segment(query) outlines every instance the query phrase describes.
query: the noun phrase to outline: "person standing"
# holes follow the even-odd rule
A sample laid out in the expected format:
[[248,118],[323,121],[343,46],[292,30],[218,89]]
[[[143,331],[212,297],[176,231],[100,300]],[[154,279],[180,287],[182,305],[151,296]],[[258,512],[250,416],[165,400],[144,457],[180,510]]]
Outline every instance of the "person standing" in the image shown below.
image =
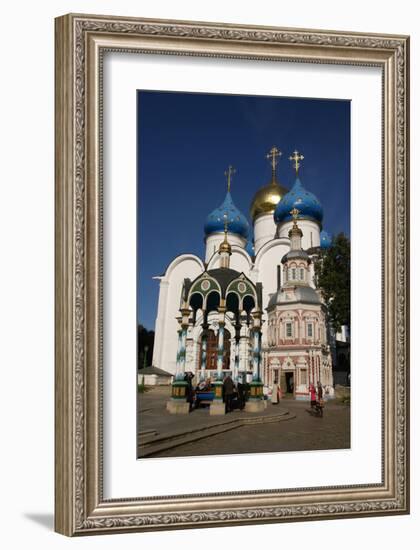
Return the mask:
[[243,382],[242,377],[238,382],[237,386],[238,390],[238,393],[239,407],[241,411],[244,410],[245,405],[246,401],[245,390],[245,385]]
[[184,381],[187,382],[186,393],[186,400],[189,404],[189,411],[191,412],[193,405],[194,397],[194,393],[192,385],[193,373],[189,372],[186,372],[184,376]]
[[319,380],[317,383],[317,397],[319,402],[321,403],[321,401],[323,398],[323,388]]
[[273,383],[271,399],[272,404],[278,404],[279,402],[279,388],[277,382]]
[[225,412],[227,413],[232,411],[232,403],[235,391],[235,387],[232,379],[230,375],[228,374],[225,378],[223,384],[223,391],[225,402]]
[[318,380],[317,385],[317,397],[318,401],[317,402],[318,412],[321,417],[323,417],[324,400],[323,399],[324,392],[323,389],[322,385]]
[[310,400],[311,404],[311,408],[314,408],[316,405],[316,391],[315,386],[311,383],[309,387]]

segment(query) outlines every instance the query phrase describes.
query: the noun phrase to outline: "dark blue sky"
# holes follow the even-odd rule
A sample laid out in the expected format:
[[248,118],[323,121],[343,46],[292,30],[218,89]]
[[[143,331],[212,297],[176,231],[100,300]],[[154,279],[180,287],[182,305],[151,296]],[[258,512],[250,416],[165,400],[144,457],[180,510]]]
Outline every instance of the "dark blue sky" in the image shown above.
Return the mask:
[[288,157],[296,149],[305,156],[299,174],[302,184],[319,198],[324,210],[324,229],[333,234],[342,231],[350,235],[350,101],[333,100],[203,94],[171,92],[138,91],[138,309],[138,321],[149,329],[153,329],[156,315],[159,283],[151,278],[163,273],[172,259],[181,253],[190,252],[204,257],[204,223],[207,215],[223,201],[226,191],[224,172],[230,163],[237,169],[230,192],[236,205],[249,219],[249,207],[255,192],[270,179],[270,165],[264,156],[274,144],[283,152],[277,168],[278,180],[289,189],[294,184],[294,171]]

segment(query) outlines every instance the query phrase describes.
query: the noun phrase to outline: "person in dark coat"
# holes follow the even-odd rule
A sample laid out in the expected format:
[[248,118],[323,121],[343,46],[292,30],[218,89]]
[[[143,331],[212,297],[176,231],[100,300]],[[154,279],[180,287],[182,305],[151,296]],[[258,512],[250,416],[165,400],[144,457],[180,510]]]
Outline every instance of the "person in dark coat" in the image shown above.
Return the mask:
[[323,388],[320,382],[318,380],[317,385],[317,398],[320,403],[323,398]]
[[242,381],[238,381],[238,394],[239,406],[240,410],[243,410],[245,406],[246,400],[246,390],[245,385]]
[[192,385],[193,373],[189,372],[186,372],[184,376],[184,381],[187,382],[186,395],[186,400],[189,404],[189,410],[191,411],[193,407],[194,397],[194,393]]
[[224,380],[223,385],[223,391],[225,403],[225,412],[227,413],[232,411],[232,402],[234,397],[235,391],[235,386],[232,379],[230,375],[227,375]]

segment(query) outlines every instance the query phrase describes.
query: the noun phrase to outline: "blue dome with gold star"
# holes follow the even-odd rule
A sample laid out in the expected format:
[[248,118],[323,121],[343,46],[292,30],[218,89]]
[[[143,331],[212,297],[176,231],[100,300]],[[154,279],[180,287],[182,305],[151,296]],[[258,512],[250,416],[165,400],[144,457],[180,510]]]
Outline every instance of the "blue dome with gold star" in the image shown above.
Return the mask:
[[274,215],[275,224],[291,221],[293,218],[290,213],[293,208],[295,208],[300,211],[296,219],[309,219],[318,222],[321,226],[323,217],[323,210],[319,201],[315,195],[304,188],[299,178],[297,177],[294,185],[288,193],[284,195],[277,205]]
[[204,227],[205,234],[207,236],[213,233],[220,233],[224,232],[225,214],[227,217],[228,229],[228,233],[236,234],[246,239],[248,238],[249,230],[249,224],[246,218],[238,209],[233,202],[230,192],[228,191],[222,204],[208,215]]
[[320,234],[320,245],[321,249],[327,249],[331,247],[332,243],[332,238],[330,234],[326,231],[324,229]]

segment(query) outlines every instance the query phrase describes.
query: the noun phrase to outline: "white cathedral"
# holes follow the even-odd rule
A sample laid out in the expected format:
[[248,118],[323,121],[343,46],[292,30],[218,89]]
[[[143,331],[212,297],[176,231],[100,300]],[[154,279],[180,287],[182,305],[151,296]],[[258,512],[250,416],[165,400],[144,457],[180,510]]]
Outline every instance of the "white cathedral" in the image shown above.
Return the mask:
[[298,173],[303,156],[296,151],[290,156],[297,178],[289,191],[277,180],[277,167],[280,151],[274,146],[267,155],[272,170],[271,181],[256,192],[250,210],[253,226],[253,243],[249,240],[250,228],[247,219],[235,206],[231,194],[232,166],[227,171],[227,193],[221,205],[208,215],[205,224],[205,260],[193,254],[182,254],[173,260],[159,279],[159,299],[155,330],[153,365],[175,375],[172,397],[177,396],[177,381],[181,387],[185,372],[193,372],[196,382],[210,378],[217,387],[227,372],[236,380],[248,380],[254,387],[250,395],[262,399],[263,386],[270,388],[275,383],[280,385],[282,392],[291,394],[297,399],[309,399],[308,385],[320,381],[331,397],[333,393],[332,361],[329,343],[330,331],[322,296],[314,282],[314,263],[322,249],[331,246],[331,237],[322,229],[323,210],[318,198],[302,185]]

